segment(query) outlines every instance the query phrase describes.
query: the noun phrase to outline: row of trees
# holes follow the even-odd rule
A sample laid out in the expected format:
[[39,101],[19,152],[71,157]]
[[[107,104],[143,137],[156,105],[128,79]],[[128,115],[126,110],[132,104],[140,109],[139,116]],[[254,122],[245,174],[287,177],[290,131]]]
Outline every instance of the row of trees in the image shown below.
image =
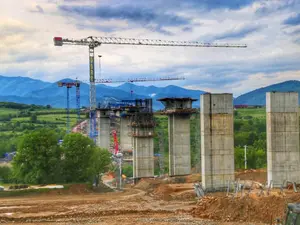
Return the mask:
[[4,108],[17,109],[21,110],[26,109],[34,109],[32,110],[39,109],[47,109],[52,107],[50,105],[44,106],[32,104],[31,105],[27,104],[18,103],[12,102],[0,102],[0,108]]
[[[267,159],[266,154],[266,121],[265,117],[261,117],[255,118],[250,115],[242,116],[235,112],[234,129],[235,160],[235,168],[244,168],[244,145],[248,145],[247,151],[248,155],[247,159],[249,168],[261,168],[266,167],[266,163]],[[190,123],[191,141],[191,163],[192,167],[198,166],[200,159],[201,138],[200,135],[200,114],[196,114],[191,117]],[[164,150],[166,162],[165,163],[166,167],[164,172],[168,172],[168,165],[167,161],[169,149],[168,148],[168,121],[167,117],[159,116],[155,118],[156,122],[156,133],[158,134],[160,131],[164,136]],[[159,140],[162,135],[158,135],[154,139],[154,149],[155,153],[159,153]],[[197,167],[196,170],[199,171],[201,167]]]
[[47,129],[40,129],[24,135],[19,141],[17,149],[17,153],[12,162],[12,173],[10,177],[11,181],[19,183],[41,184],[56,183],[84,182],[91,181],[107,170],[111,162],[111,154],[105,149],[101,149],[95,146],[94,142],[89,138],[77,133],[67,134],[64,138],[61,146],[58,141],[59,137],[53,130]]

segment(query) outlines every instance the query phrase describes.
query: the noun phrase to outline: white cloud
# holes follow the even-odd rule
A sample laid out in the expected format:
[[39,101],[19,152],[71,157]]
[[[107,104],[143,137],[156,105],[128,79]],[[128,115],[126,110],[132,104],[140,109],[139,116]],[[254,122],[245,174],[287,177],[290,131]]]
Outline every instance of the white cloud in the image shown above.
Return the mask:
[[299,80],[300,74],[300,70],[295,70],[297,71],[288,71],[265,74],[267,73],[256,73],[248,75],[246,79],[228,84],[224,85],[223,87],[205,88],[205,86],[197,85],[188,85],[183,87],[188,88],[196,90],[204,90],[210,92],[218,93],[222,93],[227,92],[234,93],[234,97],[236,97],[247,92],[263,87],[278,83],[283,82],[287,80]]
[[[161,75],[185,75],[188,81],[173,83],[192,88],[228,92],[232,91],[236,95],[274,81],[267,75],[272,68],[277,67],[285,59],[287,65],[284,72],[281,65],[279,75],[283,80],[292,78],[290,70],[300,69],[300,65],[291,65],[288,60],[291,56],[300,58],[299,45],[295,43],[295,37],[290,33],[298,29],[282,25],[282,21],[291,15],[296,8],[292,7],[284,8],[280,1],[260,1],[239,10],[218,9],[199,13],[199,9],[169,9],[179,16],[193,18],[190,32],[181,31],[185,26],[169,27],[165,29],[177,35],[167,36],[161,33],[150,31],[146,28],[134,26],[129,22],[122,19],[100,20],[96,18],[76,17],[64,14],[56,8],[61,4],[92,5],[104,1],[69,1],[29,0],[25,1],[11,0],[1,4],[0,13],[0,28],[1,32],[0,43],[0,75],[25,75],[45,80],[55,81],[67,77],[73,78],[78,77],[83,80],[88,80],[88,47],[72,46],[55,47],[51,39],[55,36],[62,36],[72,38],[81,38],[89,36],[114,36],[159,39],[184,40],[209,40],[219,35],[239,30],[250,25],[262,26],[261,30],[251,33],[241,39],[232,37],[224,38],[223,42],[246,43],[249,47],[245,49],[187,48],[124,46],[103,45],[96,49],[96,55],[102,54],[102,77],[115,79],[125,75],[139,76],[145,74],[156,76]],[[268,15],[258,15],[257,11],[263,7],[267,9]],[[244,73],[245,79],[237,78],[235,83],[234,77]],[[111,32],[106,32],[105,29],[116,28]],[[104,30],[94,30],[95,26]],[[248,80],[249,85],[242,85]],[[264,78],[257,79],[258,74]],[[37,5],[44,11],[38,10]],[[230,68],[227,74],[223,73]],[[276,70],[270,72],[277,74]],[[260,85],[261,80],[265,82]],[[81,23],[82,27],[78,27]]]

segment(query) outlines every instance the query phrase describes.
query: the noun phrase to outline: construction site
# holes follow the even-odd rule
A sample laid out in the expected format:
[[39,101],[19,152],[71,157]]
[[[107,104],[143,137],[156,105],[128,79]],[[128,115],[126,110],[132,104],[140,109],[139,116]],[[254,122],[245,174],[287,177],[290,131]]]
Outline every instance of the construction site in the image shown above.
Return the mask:
[[[84,184],[73,184],[67,189],[56,189],[36,196],[8,197],[1,198],[0,207],[0,222],[12,224],[162,224],[205,224],[209,225],[258,224],[276,224],[276,219],[283,219],[287,203],[295,203],[300,201],[298,190],[300,182],[299,125],[298,92],[268,92],[266,96],[267,169],[252,169],[236,170],[234,152],[234,114],[233,95],[229,93],[203,93],[197,100],[190,97],[176,97],[170,96],[158,99],[165,107],[160,111],[153,111],[153,99],[124,99],[120,101],[107,101],[97,102],[95,83],[113,83],[114,81],[105,79],[95,80],[94,49],[102,44],[146,45],[163,46],[204,47],[230,47],[245,48],[247,45],[221,45],[181,42],[175,42],[112,38],[110,39],[89,37],[85,39],[77,40],[54,37],[55,46],[72,45],[83,45],[89,47],[90,85],[90,98],[89,119],[80,120],[80,82],[59,83],[57,87],[76,88],[78,115],[78,124],[71,129],[69,119],[67,121],[67,132],[78,132],[90,137],[101,148],[109,150],[117,168],[114,174],[102,174],[101,186],[97,189],[93,189]],[[196,163],[193,168],[191,162],[191,131],[190,117],[199,116],[197,138],[199,142]],[[154,115],[162,115],[168,119],[168,140],[164,140],[162,133],[155,132],[156,123]],[[168,78],[158,79],[145,79],[129,80],[126,82],[150,82],[179,80],[184,78]],[[122,167],[126,164],[132,165],[133,178],[122,177]],[[165,173],[164,144],[168,141],[168,171]],[[154,137],[159,138],[159,153],[154,152]],[[200,108],[193,107],[193,102],[200,100]],[[159,174],[155,173],[155,163],[159,168]],[[67,119],[71,107],[67,104]],[[67,103],[69,98],[69,92],[67,92]]]

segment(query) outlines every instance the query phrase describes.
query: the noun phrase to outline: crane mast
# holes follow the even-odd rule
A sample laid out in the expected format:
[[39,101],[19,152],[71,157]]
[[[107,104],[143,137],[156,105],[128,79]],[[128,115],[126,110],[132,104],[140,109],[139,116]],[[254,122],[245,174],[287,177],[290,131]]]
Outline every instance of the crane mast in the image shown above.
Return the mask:
[[142,39],[131,38],[109,37],[94,37],[90,36],[82,39],[71,39],[59,37],[54,37],[53,39],[55,47],[56,46],[70,45],[89,46],[89,54],[90,84],[90,136],[95,143],[97,134],[96,129],[96,102],[95,71],[94,52],[95,48],[103,44],[124,45],[132,45],[153,46],[188,47],[213,47],[236,48],[245,48],[248,46],[244,44],[232,44],[206,43],[186,41],[172,41],[164,40]]

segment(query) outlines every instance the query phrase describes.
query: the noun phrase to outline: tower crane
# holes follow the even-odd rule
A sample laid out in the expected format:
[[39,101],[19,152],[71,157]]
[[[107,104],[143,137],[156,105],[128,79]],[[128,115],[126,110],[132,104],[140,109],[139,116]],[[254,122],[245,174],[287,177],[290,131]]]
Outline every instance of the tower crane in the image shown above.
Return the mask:
[[[119,83],[128,83],[145,82],[153,82],[166,81],[181,80],[185,80],[185,77],[181,76],[183,77],[166,77],[150,78],[144,77],[146,78],[132,78],[116,80],[105,78],[99,79],[95,79],[95,84],[102,84]],[[81,83],[85,83],[88,81],[84,80],[80,80]]]
[[71,132],[70,131],[70,104],[69,89],[73,87],[74,85],[76,88],[76,98],[77,116],[77,121],[79,124],[80,118],[80,82],[78,82],[77,80],[73,82],[58,82],[58,87],[64,87],[64,85],[67,89],[67,106],[66,110],[67,118],[67,133]]
[[103,44],[114,45],[132,45],[155,46],[170,46],[177,47],[175,46],[184,47],[208,47],[239,48],[246,48],[248,45],[240,44],[226,44],[210,43],[206,43],[186,41],[172,41],[164,40],[142,39],[129,38],[111,37],[96,37],[91,36],[81,39],[72,39],[60,37],[54,37],[53,39],[55,47],[56,46],[70,45],[89,46],[89,66],[90,74],[89,78],[90,84],[90,136],[95,142],[97,137],[96,128],[96,99],[95,76],[95,70],[94,49],[99,46]]
[[185,80],[185,77],[161,77],[159,78],[130,78],[126,80],[125,79],[123,80],[104,79],[95,79],[95,83],[127,83],[144,82],[152,82],[163,81],[180,80]]

